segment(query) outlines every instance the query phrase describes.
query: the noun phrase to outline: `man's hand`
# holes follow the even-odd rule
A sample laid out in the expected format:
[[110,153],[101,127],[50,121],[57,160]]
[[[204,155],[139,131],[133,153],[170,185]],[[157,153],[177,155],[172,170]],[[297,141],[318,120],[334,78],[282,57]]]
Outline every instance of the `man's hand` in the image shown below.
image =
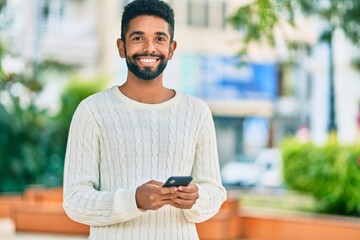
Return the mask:
[[194,204],[195,204],[197,199],[199,198],[198,189],[197,185],[192,183],[191,183],[187,186],[179,186],[174,194],[177,197],[172,199],[170,204],[175,207],[182,209],[191,209]]
[[177,187],[173,187],[165,188],[162,187],[163,184],[164,183],[152,180],[138,187],[136,191],[136,201],[138,208],[145,210],[156,210],[167,204],[169,204],[173,203],[172,199],[176,198],[178,196],[175,194],[177,191]]

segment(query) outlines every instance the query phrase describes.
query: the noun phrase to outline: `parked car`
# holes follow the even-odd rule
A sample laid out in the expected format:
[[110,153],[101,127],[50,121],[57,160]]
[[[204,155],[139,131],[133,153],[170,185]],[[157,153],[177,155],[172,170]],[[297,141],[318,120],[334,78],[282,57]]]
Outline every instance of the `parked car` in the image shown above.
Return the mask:
[[262,152],[259,155],[256,160],[257,163],[262,166],[262,173],[259,180],[259,186],[268,187],[274,188],[281,187],[283,183],[282,170],[282,156],[280,150],[276,148],[269,148],[271,149],[266,149]]
[[223,166],[221,170],[221,173],[223,184],[228,187],[252,188],[261,187],[274,188],[281,187],[283,182],[282,175],[282,159],[280,150],[276,148],[263,149],[256,157],[242,156],[238,157],[238,159],[234,161],[231,161]]

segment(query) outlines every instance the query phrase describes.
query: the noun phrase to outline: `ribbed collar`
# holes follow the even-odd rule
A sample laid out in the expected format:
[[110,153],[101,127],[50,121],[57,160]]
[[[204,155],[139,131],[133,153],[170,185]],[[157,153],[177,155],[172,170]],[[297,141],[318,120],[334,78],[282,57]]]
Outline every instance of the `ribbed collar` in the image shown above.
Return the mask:
[[151,110],[155,110],[164,109],[169,107],[172,105],[176,104],[180,99],[182,95],[180,92],[176,91],[175,92],[175,96],[172,98],[164,102],[156,104],[152,104],[142,103],[134,100],[128,97],[121,92],[118,87],[120,87],[116,85],[112,87],[112,89],[113,93],[120,99],[133,106],[139,108]]

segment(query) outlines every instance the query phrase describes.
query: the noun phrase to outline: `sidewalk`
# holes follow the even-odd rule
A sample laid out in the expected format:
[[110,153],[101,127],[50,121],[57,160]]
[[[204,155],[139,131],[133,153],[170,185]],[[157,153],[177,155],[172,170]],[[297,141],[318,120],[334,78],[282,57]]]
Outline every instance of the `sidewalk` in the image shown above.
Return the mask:
[[1,218],[0,219],[0,239],[3,240],[86,240],[87,238],[86,236],[74,235],[64,235],[54,234],[34,233],[30,233],[24,232],[18,233],[15,231],[15,227],[11,219]]

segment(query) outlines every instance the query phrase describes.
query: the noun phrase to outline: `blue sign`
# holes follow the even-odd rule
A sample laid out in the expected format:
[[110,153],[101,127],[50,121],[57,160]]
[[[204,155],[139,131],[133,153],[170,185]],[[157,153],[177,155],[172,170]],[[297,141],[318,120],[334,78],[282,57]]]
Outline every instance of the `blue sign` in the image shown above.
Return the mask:
[[277,94],[277,68],[276,64],[264,64],[252,63],[244,65],[240,65],[239,57],[209,56],[202,56],[201,77],[200,81],[203,88],[200,97],[207,99],[219,98],[224,99],[245,99],[249,98],[256,99],[265,99],[272,100],[276,98]]

